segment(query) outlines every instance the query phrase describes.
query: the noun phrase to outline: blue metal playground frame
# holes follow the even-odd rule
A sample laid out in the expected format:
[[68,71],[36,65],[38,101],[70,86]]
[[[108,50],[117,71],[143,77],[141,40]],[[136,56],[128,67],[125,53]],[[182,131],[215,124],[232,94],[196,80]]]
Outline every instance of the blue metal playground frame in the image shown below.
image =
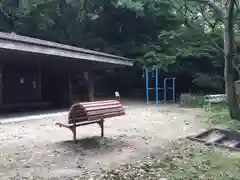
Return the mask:
[[[172,90],[172,95],[173,99],[170,101],[175,102],[176,98],[175,100],[175,79],[177,78],[173,77],[175,78],[165,78],[164,81],[164,86],[163,88],[159,88],[158,82],[159,84],[158,75],[158,71],[156,67],[155,70],[155,88],[149,88],[149,73],[147,68],[145,68],[145,72],[146,88],[146,103],[149,104],[149,90],[155,90],[156,102],[156,104],[159,104],[159,90],[164,90],[164,103],[167,103],[167,92],[168,90]],[[172,81],[172,87],[168,87],[167,85],[167,81],[170,80]]]

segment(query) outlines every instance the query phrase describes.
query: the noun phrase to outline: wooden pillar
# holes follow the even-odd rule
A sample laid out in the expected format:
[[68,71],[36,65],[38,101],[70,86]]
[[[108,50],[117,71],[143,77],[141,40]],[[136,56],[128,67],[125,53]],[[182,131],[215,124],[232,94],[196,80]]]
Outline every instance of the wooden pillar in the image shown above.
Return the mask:
[[39,100],[42,101],[42,72],[40,68],[38,70],[38,81],[39,95]]
[[72,103],[72,77],[70,73],[68,77],[69,87],[69,103]]
[[0,107],[2,105],[3,101],[3,85],[2,76],[3,78],[2,72],[2,68],[0,65]]
[[88,82],[87,80],[88,84],[88,97],[89,101],[94,101],[94,76],[93,72],[89,72],[87,73],[88,75]]

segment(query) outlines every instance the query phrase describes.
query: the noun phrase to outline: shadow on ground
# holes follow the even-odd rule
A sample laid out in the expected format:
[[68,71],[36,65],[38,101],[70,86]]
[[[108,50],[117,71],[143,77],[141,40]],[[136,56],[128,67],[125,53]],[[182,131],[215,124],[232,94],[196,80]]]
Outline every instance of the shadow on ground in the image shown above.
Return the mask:
[[68,151],[73,151],[76,153],[83,153],[83,154],[87,153],[87,151],[104,153],[108,153],[116,150],[120,150],[125,147],[130,147],[130,144],[129,144],[123,140],[121,136],[113,138],[103,137],[95,136],[93,137],[92,137],[80,139],[77,140],[75,144],[73,140],[71,140],[63,141],[56,144],[56,146],[58,146],[61,148],[63,148]]

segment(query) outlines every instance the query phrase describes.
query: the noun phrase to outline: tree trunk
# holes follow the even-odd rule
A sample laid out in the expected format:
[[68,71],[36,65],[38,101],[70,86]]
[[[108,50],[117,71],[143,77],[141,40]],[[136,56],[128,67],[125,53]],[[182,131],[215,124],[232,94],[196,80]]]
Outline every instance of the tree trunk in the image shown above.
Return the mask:
[[240,120],[240,114],[235,87],[234,78],[234,69],[232,61],[233,61],[233,35],[234,35],[233,28],[233,15],[234,5],[233,0],[231,0],[229,5],[227,17],[225,17],[224,22],[225,27],[224,30],[224,47],[225,65],[225,69],[224,73],[225,81],[225,90],[226,92],[229,109],[230,117],[234,119]]
[[225,89],[227,96],[229,110],[230,116],[233,120],[234,119],[240,120],[240,115],[237,98],[234,81],[234,74],[233,76],[234,70],[232,66],[232,58],[230,56],[226,56],[225,54]]

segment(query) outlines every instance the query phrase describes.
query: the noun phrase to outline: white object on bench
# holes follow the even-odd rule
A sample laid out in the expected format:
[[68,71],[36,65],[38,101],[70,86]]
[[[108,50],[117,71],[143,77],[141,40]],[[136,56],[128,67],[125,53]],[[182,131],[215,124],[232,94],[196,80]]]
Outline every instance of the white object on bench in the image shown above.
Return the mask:
[[115,96],[116,100],[120,101],[120,93],[117,91],[115,91]]
[[218,103],[225,102],[227,101],[227,97],[226,94],[217,94],[213,95],[206,95],[204,98],[204,109],[206,109],[206,103],[208,108],[208,109],[212,109],[211,108],[212,103]]

